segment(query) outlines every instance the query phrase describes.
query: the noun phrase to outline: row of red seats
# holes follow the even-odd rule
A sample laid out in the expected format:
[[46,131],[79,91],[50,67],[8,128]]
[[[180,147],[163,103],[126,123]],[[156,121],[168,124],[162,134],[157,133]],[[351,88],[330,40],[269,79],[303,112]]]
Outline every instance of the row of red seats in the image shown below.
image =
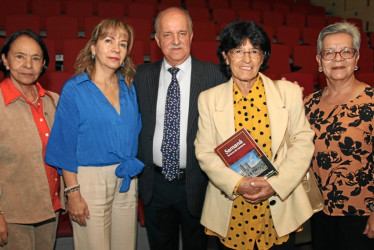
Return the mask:
[[[285,78],[290,81],[296,81],[304,88],[303,95],[306,96],[312,93],[318,89],[320,89],[326,86],[326,82],[325,77],[323,73],[318,73],[318,77],[320,80],[320,85],[315,85],[314,77],[312,73],[296,71],[297,72],[287,72],[281,73],[278,77],[269,71],[265,71],[264,74],[271,78],[271,79],[276,80],[284,77]],[[63,85],[66,81],[68,79],[74,75],[70,72],[56,71],[50,71],[46,72],[40,80],[40,83],[47,89],[59,93],[61,92]],[[368,84],[374,86],[374,72],[361,72],[359,71],[354,74],[358,80]]]
[[[304,89],[304,96],[308,95],[312,93],[317,89],[322,88],[326,86],[326,82],[325,77],[322,73],[318,73],[318,77],[320,84],[316,85],[314,78],[314,74],[306,72],[299,71],[293,72],[283,72],[278,75],[274,74],[271,70],[267,70],[263,73],[274,80],[279,79],[283,77],[290,81],[297,81]],[[40,83],[47,89],[55,92],[60,93],[64,83],[66,82],[66,80],[73,76],[73,72],[55,71],[47,71],[40,80]],[[359,71],[355,73],[357,79],[363,82],[374,86],[374,72],[363,72]],[[309,58],[310,61],[314,60],[314,58]],[[66,236],[65,234],[60,236]]]
[[[330,24],[344,20],[340,17],[322,15],[310,14],[305,14],[297,12],[282,13],[277,11],[261,11],[250,9],[242,9],[236,12],[230,9],[212,9],[212,21],[220,21],[231,20],[236,18],[243,19],[249,19],[256,22],[276,26],[284,25],[300,27],[322,28],[329,24]],[[203,10],[205,9],[201,8],[199,9],[192,9],[193,11],[189,10],[191,17],[199,20],[200,21],[210,21],[205,16]],[[347,18],[348,21],[355,24],[358,28],[362,29],[363,24],[361,19],[357,18]],[[199,11],[200,15],[195,17],[194,13]]]
[[[79,38],[78,20],[76,17],[62,16],[52,16],[46,18],[46,27],[44,31],[46,32],[46,38],[55,40],[55,50],[57,54],[63,54],[63,41],[67,39],[72,39]],[[32,30],[38,34],[41,33],[40,22],[37,16],[31,15],[14,15],[5,17],[7,25],[6,30],[7,35],[19,30],[27,28]],[[124,20],[134,28],[136,39],[144,41],[144,53],[149,55],[149,42],[151,38],[151,34],[153,30],[151,21],[147,19],[137,18],[127,18]],[[84,20],[84,30],[85,34],[89,34],[85,37],[89,38],[93,28],[102,20],[106,17],[99,17],[95,16],[93,17],[86,17]]]
[[[325,75],[322,73],[318,73],[319,84],[317,86],[315,83],[313,74],[304,72],[297,71],[295,72],[291,72],[279,74],[281,78],[284,78],[292,82],[297,81],[300,86],[303,87],[303,95],[304,97],[314,92],[319,89],[326,87],[326,82]],[[374,72],[361,72],[359,71],[355,73],[356,80],[357,79],[372,86],[374,86]],[[265,71],[264,74],[274,80],[281,79],[273,74]]]
[[[312,75],[313,79],[313,85],[321,87],[325,85],[324,79],[318,72],[318,66],[315,59],[316,55],[316,45],[310,46],[305,45],[293,47],[294,53],[291,58],[289,54],[289,46],[280,44],[272,44],[272,51],[270,59],[268,63],[269,67],[266,72],[271,78],[278,79],[282,77],[284,73],[290,73],[296,70],[300,73],[306,73]],[[208,61],[218,63],[218,58],[216,54],[217,41],[195,41],[192,43],[191,54],[202,61]],[[84,46],[86,42],[84,39],[74,39],[72,40],[65,40],[64,45],[68,50],[63,59],[63,72],[71,75],[74,71],[73,67],[78,53]],[[374,51],[370,48],[361,48],[360,52],[359,69],[358,73],[373,73],[374,61]],[[136,65],[144,63],[144,55],[141,41],[136,40],[132,52],[131,50],[131,55]],[[151,42],[151,51],[149,60],[152,62],[162,59],[163,56],[161,51],[153,39]],[[46,75],[48,75],[48,72],[54,71],[52,59]],[[48,49],[53,51],[53,43],[47,43]],[[53,90],[57,91],[63,85]],[[53,54],[51,54],[51,58],[53,58]]]
[[[297,71],[302,72],[309,73],[313,74],[314,81],[316,85],[322,86],[324,85],[323,78],[321,83],[318,71],[318,65],[316,59],[317,49],[315,45],[311,46],[305,45],[300,45],[293,47],[293,55],[294,56],[290,57],[289,52],[290,47],[286,45],[276,44],[272,44],[272,49],[271,56],[268,62],[269,67],[268,72],[274,74],[275,77],[279,77],[281,74],[286,73],[293,71]],[[360,48],[360,59],[358,63],[359,71],[357,72],[364,73],[369,73],[374,72],[374,50],[370,48]]]
[[[61,2],[57,1],[35,0],[32,3],[32,11],[28,12],[26,5],[27,0],[20,0],[16,1],[6,0],[2,0],[11,2],[4,4],[5,8],[0,8],[0,28],[4,29],[6,24],[4,18],[9,15],[22,15],[31,14],[40,18],[41,29],[45,29],[47,22],[46,18],[50,16],[58,16],[65,15],[63,16],[77,17],[79,28],[83,28],[83,21],[85,17],[99,16],[105,18],[111,17],[120,18],[127,16],[137,18],[145,18],[152,19],[157,13],[156,9],[151,5],[143,3],[130,3],[130,0],[125,0],[122,2],[109,1],[111,2],[101,1],[97,3],[97,9],[95,12],[93,3],[88,1],[69,1],[65,2],[65,10],[63,13]],[[13,7],[17,3],[18,7]]]
[[[217,24],[218,32],[222,26],[235,19],[248,20],[267,25],[278,26],[284,25],[300,27],[321,28],[328,24],[343,20],[342,18],[332,17],[327,17],[319,15],[306,15],[299,13],[288,13],[286,16],[281,13],[272,11],[266,11],[262,12],[249,9],[242,9],[236,13],[234,10],[228,9],[213,9],[211,15],[207,8],[190,8],[188,10],[193,21],[204,21],[209,22],[211,21]],[[94,15],[86,15],[81,10],[74,15],[73,14],[62,16],[52,12],[45,16],[40,14],[8,14],[4,15],[5,20],[1,28],[6,30],[7,34],[14,30],[13,29],[26,24],[39,30],[46,30],[50,21],[48,19],[60,17],[61,21],[68,18],[77,20],[74,23],[74,27],[78,25],[78,30],[87,31],[85,20],[90,17],[95,17]],[[129,18],[141,18],[149,21],[152,26],[153,23],[153,17],[154,9],[149,9],[148,13],[144,8],[142,14],[137,14],[129,15]],[[112,17],[123,18],[123,15],[110,12],[102,11],[97,17],[104,18]],[[358,27],[362,27],[362,21],[359,19],[354,19],[352,18],[348,21],[356,23]],[[80,4],[82,2],[73,2],[76,4]],[[134,13],[138,13],[140,11],[134,11]],[[152,19],[148,17],[152,15]]]
[[[292,61],[294,66],[301,67],[304,69],[303,70],[307,69],[311,72],[317,73],[317,65],[314,59],[316,54],[316,47],[315,43],[311,45],[287,44],[274,43],[272,46],[272,55],[269,64],[276,63],[270,70],[277,74],[291,71],[290,64],[290,60]],[[87,42],[89,38],[76,38],[74,39],[62,39],[61,41],[63,60],[63,71],[72,72],[74,71],[73,66],[77,55]],[[136,65],[144,63],[144,56],[149,54],[149,60],[152,62],[156,61],[162,58],[162,54],[155,41],[148,38],[149,53],[145,53],[145,44],[143,40],[136,39],[132,50],[131,55]],[[212,40],[203,41],[195,40],[192,44],[192,54],[200,60],[218,63],[218,59],[216,53],[216,49],[218,42],[212,39]],[[372,72],[374,63],[373,49],[361,45],[359,66],[362,72]],[[51,60],[49,69],[55,70],[56,44],[55,40],[46,38],[45,41],[47,45]],[[278,42],[281,41],[281,36],[278,36]],[[305,58],[314,58],[311,60],[305,60]],[[293,35],[288,35],[288,37],[296,37]],[[198,24],[195,29],[200,26]],[[313,41],[316,41],[316,36]]]
[[[335,22],[342,19],[330,18],[325,19],[325,13],[318,15],[308,15],[298,12],[290,12],[285,14],[276,10],[256,10],[247,8],[243,8],[237,11],[230,9],[216,8],[211,10],[203,7],[192,7],[187,9],[192,17],[193,21],[213,21],[219,24],[228,22],[237,18],[242,19],[250,19],[256,22],[272,25],[274,24],[281,25],[291,25],[301,27],[314,27],[323,28],[326,24]],[[152,21],[157,12],[162,9],[154,9],[151,5],[140,3],[131,3],[128,5],[118,2],[99,2],[99,10],[95,15],[92,10],[92,2],[82,2],[70,1],[66,3],[66,12],[63,16],[74,17],[78,19],[78,28],[84,31],[84,19],[87,17],[98,16],[104,18],[111,17],[122,18],[126,16],[132,18],[143,18]],[[60,3],[54,1],[42,2],[46,0],[36,0],[32,3],[36,5],[35,9],[30,16],[38,17],[41,31],[46,29],[47,17],[56,16],[61,16],[60,9],[53,5]],[[15,15],[25,16],[29,13],[19,11],[16,13],[9,11],[4,13],[3,17]],[[9,24],[5,21],[0,23],[0,28],[6,29]],[[127,6],[130,11],[128,15],[124,14],[122,5]],[[351,20],[357,22],[358,26],[362,28],[362,20]]]
[[[290,46],[294,46],[303,44],[306,45],[315,45],[317,41],[318,36],[322,29],[323,28],[318,28],[304,27],[302,28],[294,26],[282,26],[261,25],[268,35],[274,42],[286,44]],[[360,31],[361,35],[361,47],[367,48],[370,47],[374,47],[374,33],[370,33],[370,39],[366,32]],[[292,55],[293,51],[291,49],[290,54]]]
[[[3,19],[8,15],[21,14],[32,14],[39,17],[41,29],[45,30],[46,17],[64,15],[78,18],[78,23],[79,29],[84,29],[84,18],[94,16],[99,16],[104,18],[111,17],[124,18],[122,17],[139,18],[144,18],[152,21],[157,12],[167,7],[174,6],[182,6],[180,1],[173,0],[163,1],[159,3],[155,0],[136,0],[132,3],[131,0],[89,1],[60,1],[34,0],[30,1],[30,11],[27,6],[29,0],[20,0],[16,3],[11,0],[1,0],[0,2],[3,8],[0,9],[0,28],[5,28],[6,23]],[[266,25],[268,14],[264,14],[264,18],[262,12],[274,11],[277,15],[283,15],[286,13],[291,13],[291,6],[294,13],[318,15],[325,15],[325,11],[323,7],[313,6],[304,4],[302,5],[291,5],[284,2],[280,2],[254,1],[252,5],[248,0],[217,0],[200,3],[197,7],[195,4],[188,5],[189,1],[184,4],[189,11],[194,21],[209,21],[212,19],[220,24],[226,20],[230,20],[243,17],[246,13],[238,14],[242,10],[248,10],[252,8],[255,13],[249,13],[259,17],[259,22],[265,21]],[[283,16],[280,24],[287,20]],[[228,5],[233,6],[233,9],[228,9]],[[297,23],[306,23],[298,20]],[[212,7],[208,8],[204,3]],[[211,16],[210,12],[213,12]],[[253,15],[247,15],[248,17]]]
[[101,9],[99,3],[106,2],[115,2],[125,4],[120,8],[125,10],[125,15],[129,15],[129,5],[133,3],[143,3],[151,5],[155,9],[159,6],[177,6],[189,8],[192,7],[207,7],[211,9],[217,8],[221,8],[225,9],[230,8],[237,10],[251,8],[258,10],[276,10],[286,12],[290,12],[290,11],[308,14],[324,14],[325,10],[324,7],[312,6],[309,0],[299,0],[295,2],[294,0],[206,0],[208,1],[200,0],[159,0],[84,0],[77,1],[67,0],[56,0],[52,1],[48,0],[20,0],[16,1],[8,0],[0,0],[0,4],[5,7],[3,11],[6,13],[13,12],[13,14],[21,14],[42,12],[46,9],[54,12],[58,14],[67,14],[71,12],[72,2],[81,3],[74,6],[86,8],[95,13]]
[[[290,21],[289,25],[266,25],[272,23],[269,15],[269,21],[261,24],[271,39],[279,43],[284,43],[292,46],[300,44],[314,44],[322,27],[295,27],[296,19],[294,23]],[[51,16],[46,18],[46,26],[45,30],[46,38],[55,40],[56,44],[55,48],[57,54],[63,53],[62,40],[78,38],[80,30],[77,17],[61,16]],[[34,15],[11,15],[6,17],[6,34],[10,34],[18,30],[26,28],[30,29],[38,33],[42,30],[40,21],[38,17]],[[194,35],[196,41],[215,41],[219,32],[226,24],[234,19],[229,18],[227,19],[221,19],[220,27],[211,21],[194,21]],[[134,27],[135,34],[135,38],[144,42],[144,54],[150,54],[150,45],[151,35],[153,31],[153,21],[149,19],[139,18],[124,18],[125,21]],[[92,30],[104,17],[87,17],[83,19],[84,25],[83,31],[87,39]],[[362,47],[368,47],[370,41],[370,46],[374,48],[374,39],[368,40],[367,34],[361,31],[362,35]],[[239,20],[252,20],[258,23],[258,20],[253,20],[254,15],[247,13],[248,9],[241,12],[248,14],[242,16]],[[219,16],[229,17],[221,11]],[[351,18],[347,21],[353,21]]]

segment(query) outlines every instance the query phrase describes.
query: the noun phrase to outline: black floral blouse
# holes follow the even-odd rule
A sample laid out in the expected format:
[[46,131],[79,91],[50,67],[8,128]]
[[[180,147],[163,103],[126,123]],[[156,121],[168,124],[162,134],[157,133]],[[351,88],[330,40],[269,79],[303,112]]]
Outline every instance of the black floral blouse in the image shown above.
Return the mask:
[[344,215],[370,215],[369,204],[374,203],[374,176],[373,149],[374,133],[373,129],[374,115],[374,88],[367,86],[361,94],[352,100],[345,104],[339,105],[328,105],[321,102],[323,89],[305,98],[305,111],[312,128],[316,133],[314,138],[315,146],[315,150],[312,162],[312,168],[316,175],[325,200],[324,212],[329,215],[339,216]]

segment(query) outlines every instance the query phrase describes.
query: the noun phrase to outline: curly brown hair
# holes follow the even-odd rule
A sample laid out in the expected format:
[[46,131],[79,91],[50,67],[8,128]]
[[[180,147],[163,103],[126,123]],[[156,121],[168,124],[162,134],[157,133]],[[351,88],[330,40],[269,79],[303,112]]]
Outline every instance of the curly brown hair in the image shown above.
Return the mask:
[[130,87],[135,75],[135,66],[129,54],[133,45],[134,37],[134,32],[132,27],[122,21],[117,19],[110,18],[101,21],[93,30],[91,35],[91,39],[87,43],[85,47],[80,51],[77,57],[75,65],[75,75],[77,75],[86,72],[91,79],[95,70],[95,62],[92,58],[91,46],[97,43],[98,40],[105,37],[112,32],[124,32],[128,34],[128,38],[127,53],[126,57],[124,61],[124,66],[116,70],[125,78],[126,84]]

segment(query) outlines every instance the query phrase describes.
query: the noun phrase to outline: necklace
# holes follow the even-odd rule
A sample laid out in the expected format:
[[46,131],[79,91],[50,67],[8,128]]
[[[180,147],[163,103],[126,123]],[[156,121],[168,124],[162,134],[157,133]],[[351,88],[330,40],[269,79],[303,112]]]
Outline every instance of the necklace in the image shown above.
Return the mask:
[[[93,80],[92,81],[97,84],[100,85],[106,85],[112,87],[114,85],[112,80],[111,80],[108,82],[100,82],[96,81],[93,77]],[[116,80],[113,81],[116,82]]]
[[39,99],[38,92],[34,84],[34,88],[36,95],[36,99],[32,102],[30,103],[35,104]]

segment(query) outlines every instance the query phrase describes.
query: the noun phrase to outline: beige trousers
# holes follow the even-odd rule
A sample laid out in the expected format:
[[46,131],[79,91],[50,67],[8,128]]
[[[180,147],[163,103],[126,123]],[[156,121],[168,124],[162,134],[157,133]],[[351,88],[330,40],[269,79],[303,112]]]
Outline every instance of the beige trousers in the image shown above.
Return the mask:
[[114,165],[101,167],[79,167],[77,177],[81,187],[81,194],[87,203],[91,219],[87,219],[87,226],[83,227],[72,221],[75,250],[112,250],[135,249],[137,224],[137,177],[131,181],[130,188],[127,192],[120,193],[119,190],[122,180],[115,175],[115,170],[118,164]]
[[0,248],[2,250],[53,250],[55,245],[57,225],[58,213],[56,213],[57,217],[46,221],[35,224],[21,224],[9,223],[7,224],[8,234],[8,244]]

